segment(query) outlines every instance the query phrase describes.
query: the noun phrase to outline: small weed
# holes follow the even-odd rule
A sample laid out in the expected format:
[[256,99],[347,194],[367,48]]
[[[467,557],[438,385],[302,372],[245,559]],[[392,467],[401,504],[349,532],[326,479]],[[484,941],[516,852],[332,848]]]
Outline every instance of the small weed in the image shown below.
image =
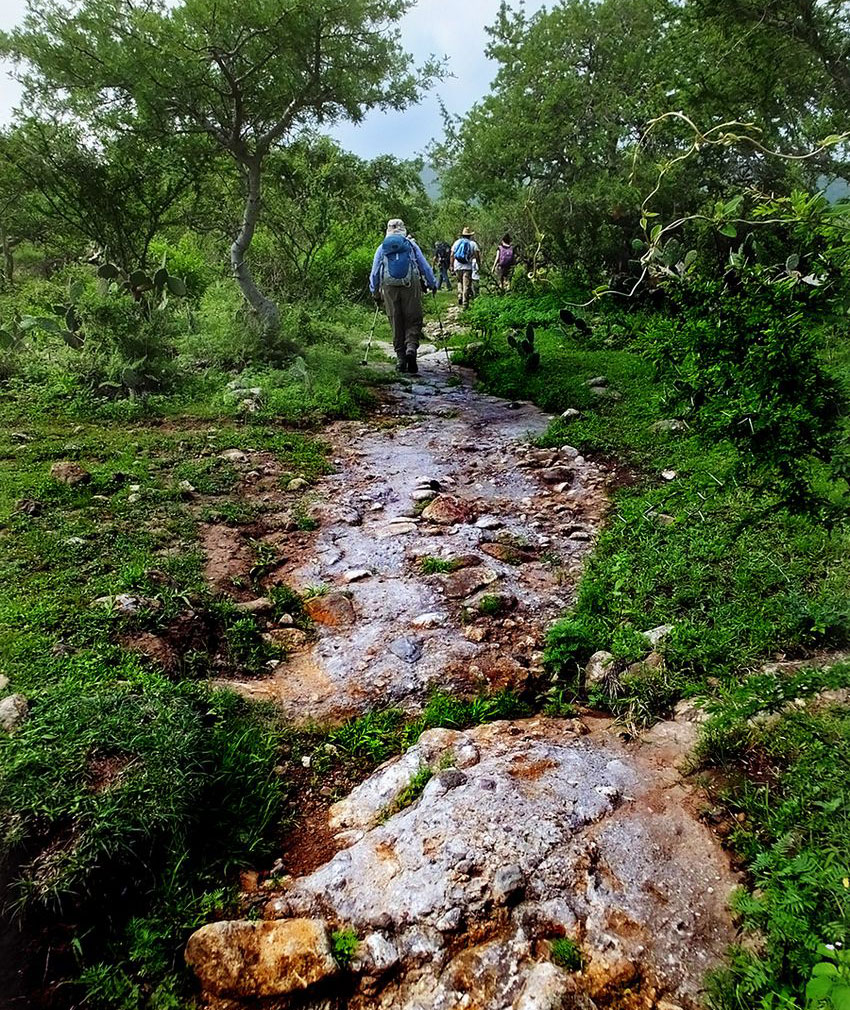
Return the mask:
[[306,587],[303,593],[303,598],[305,601],[321,597],[327,595],[330,591],[330,587],[326,584],[319,584]]
[[427,784],[433,776],[433,771],[427,766],[421,766],[413,776],[407,786],[402,789],[392,802],[386,806],[379,816],[379,822],[383,823],[397,813],[414,803],[419,797]]
[[331,935],[331,946],[333,955],[339,966],[343,969],[348,968],[352,961],[360,940],[353,929],[334,930]]
[[584,958],[578,945],[571,938],[562,937],[550,941],[550,954],[552,962],[570,972],[577,972],[582,970],[584,966]]
[[320,525],[319,520],[310,512],[308,504],[302,500],[296,504],[291,513],[293,521],[299,531],[310,532],[317,530]]
[[505,600],[498,595],[486,594],[480,598],[477,606],[477,610],[480,615],[494,617],[502,614],[505,608]]
[[420,559],[420,570],[423,575],[448,574],[458,570],[459,565],[456,560],[440,558],[433,556],[427,556]]

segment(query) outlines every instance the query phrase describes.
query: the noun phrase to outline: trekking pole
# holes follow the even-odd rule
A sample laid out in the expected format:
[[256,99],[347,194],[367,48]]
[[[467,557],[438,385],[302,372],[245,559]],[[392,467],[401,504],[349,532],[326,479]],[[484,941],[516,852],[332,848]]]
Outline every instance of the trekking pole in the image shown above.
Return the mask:
[[364,356],[360,364],[364,366],[368,365],[368,358],[372,345],[374,333],[380,310],[380,306],[376,306],[375,314],[369,336]]
[[452,366],[448,348],[448,339],[445,335],[438,301],[436,291],[433,291],[434,305],[440,331],[440,339],[446,354],[448,368],[451,373],[452,370]]

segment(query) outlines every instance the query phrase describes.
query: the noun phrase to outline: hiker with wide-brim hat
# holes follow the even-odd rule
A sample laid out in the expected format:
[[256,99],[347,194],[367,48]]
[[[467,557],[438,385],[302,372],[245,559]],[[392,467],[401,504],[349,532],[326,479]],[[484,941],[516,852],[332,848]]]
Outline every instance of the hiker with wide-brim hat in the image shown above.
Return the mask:
[[391,219],[388,223],[384,240],[375,252],[370,279],[370,289],[377,304],[384,306],[392,329],[398,372],[418,373],[417,353],[422,334],[423,322],[422,290],[423,282],[430,291],[437,291],[436,279],[421,250],[414,240],[408,237],[406,226],[401,219]]
[[451,251],[452,263],[452,271],[456,274],[457,282],[458,304],[464,309],[468,308],[469,303],[473,295],[473,286],[472,282],[473,264],[476,263],[480,271],[481,261],[480,249],[475,240],[475,232],[467,226],[463,228],[461,235],[454,244]]

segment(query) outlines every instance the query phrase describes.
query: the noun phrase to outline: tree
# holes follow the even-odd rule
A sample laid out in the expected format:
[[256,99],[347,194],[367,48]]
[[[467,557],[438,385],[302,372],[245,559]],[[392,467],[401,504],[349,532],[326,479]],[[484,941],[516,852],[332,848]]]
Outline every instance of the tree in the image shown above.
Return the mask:
[[96,143],[77,126],[29,120],[7,134],[0,148],[3,169],[16,186],[29,193],[30,227],[62,235],[82,249],[88,249],[119,265],[126,272],[147,267],[150,244],[158,232],[180,222],[181,202],[199,182],[210,155],[194,138],[183,138],[168,147],[154,145],[138,133],[117,134]]
[[[446,192],[462,199],[502,204],[506,216],[522,219],[525,207],[539,224],[547,254],[564,264],[579,262],[591,276],[628,267],[633,240],[641,236],[639,203],[657,179],[656,163],[676,155],[691,139],[673,120],[648,138],[633,178],[633,154],[650,121],[668,111],[681,109],[704,128],[729,119],[751,123],[766,146],[809,149],[833,130],[822,96],[832,83],[806,47],[797,43],[777,46],[771,36],[705,16],[696,0],[566,0],[531,16],[502,6],[490,34],[489,54],[499,65],[492,92],[451,129],[435,154],[443,169]],[[793,162],[765,159],[755,148],[707,148],[667,176],[654,208],[670,218],[743,187],[788,193],[793,185],[810,182],[825,169],[825,162],[794,166]]]
[[366,161],[344,150],[328,137],[304,136],[283,151],[273,153],[268,162],[264,223],[275,239],[275,251],[285,273],[284,285],[304,293],[316,294],[327,279],[316,265],[319,258],[330,266],[342,263],[350,250],[365,244],[373,251],[375,238],[389,216],[402,216],[412,230],[424,222],[428,199],[420,174],[421,165],[416,162],[402,162],[389,155]]
[[416,100],[438,69],[432,60],[416,77],[410,56],[400,49],[396,24],[409,5],[403,0],[186,0],[172,7],[161,0],[47,0],[30,0],[23,26],[2,38],[0,53],[17,62],[27,98],[40,109],[73,117],[98,138],[139,131],[166,147],[180,137],[199,136],[236,163],[243,188],[244,210],[230,253],[233,274],[268,335],[279,327],[278,307],[257,285],[245,260],[260,218],[264,166],[271,151],[291,141],[300,128],[347,118],[358,122],[371,107],[402,109]]

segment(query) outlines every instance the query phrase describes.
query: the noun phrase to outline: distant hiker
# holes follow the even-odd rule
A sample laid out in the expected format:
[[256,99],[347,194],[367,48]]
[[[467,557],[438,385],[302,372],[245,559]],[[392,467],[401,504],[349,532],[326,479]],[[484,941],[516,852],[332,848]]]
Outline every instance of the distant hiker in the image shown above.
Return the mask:
[[502,291],[509,291],[512,274],[517,261],[517,256],[511,240],[510,234],[505,234],[498,248],[493,266],[493,270]]
[[437,283],[433,273],[418,245],[407,236],[407,230],[402,219],[392,219],[387,223],[386,237],[375,253],[370,279],[370,289],[376,304],[384,306],[392,329],[398,372],[418,373],[417,353],[422,333],[423,322],[422,283],[430,290],[436,291]]
[[447,290],[451,290],[451,284],[449,275],[449,271],[451,263],[451,246],[446,241],[437,241],[434,246],[434,258],[433,262],[435,273],[438,273],[438,291],[445,284]]
[[464,227],[461,235],[452,247],[451,253],[452,261],[451,267],[457,278],[458,292],[458,304],[464,308],[468,307],[472,294],[472,274],[473,262],[477,261],[480,269],[480,248],[474,240],[474,232],[468,227]]
[[480,293],[480,262],[478,259],[474,259],[472,264],[471,279],[472,289],[470,299],[471,300],[477,299]]

